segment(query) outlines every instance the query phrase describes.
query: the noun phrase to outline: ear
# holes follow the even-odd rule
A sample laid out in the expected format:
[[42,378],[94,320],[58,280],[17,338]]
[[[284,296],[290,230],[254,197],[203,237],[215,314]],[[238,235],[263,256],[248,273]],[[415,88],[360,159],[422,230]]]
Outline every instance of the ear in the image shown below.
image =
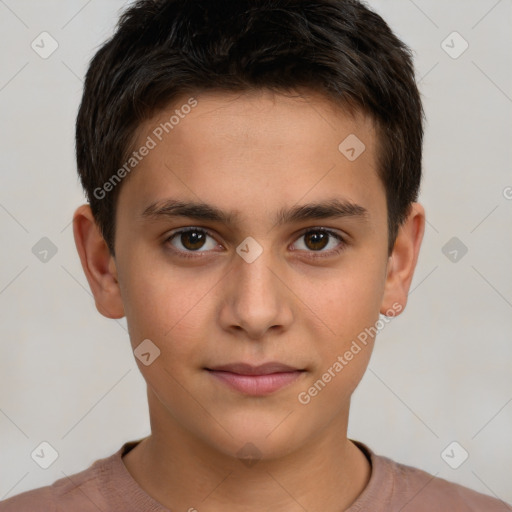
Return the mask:
[[124,309],[117,277],[117,270],[114,257],[110,253],[108,247],[94,218],[89,204],[84,204],[75,211],[73,218],[73,230],[75,242],[82,266],[95,300],[97,310],[105,317],[115,319],[124,317]]
[[[392,252],[388,260],[387,273],[383,299],[381,306],[380,313],[385,314],[391,310],[398,314],[405,308],[409,291],[417,261],[424,232],[425,224],[425,212],[423,206],[418,203],[412,203],[410,213],[405,221],[400,227]],[[401,305],[400,309],[397,308],[397,304]]]

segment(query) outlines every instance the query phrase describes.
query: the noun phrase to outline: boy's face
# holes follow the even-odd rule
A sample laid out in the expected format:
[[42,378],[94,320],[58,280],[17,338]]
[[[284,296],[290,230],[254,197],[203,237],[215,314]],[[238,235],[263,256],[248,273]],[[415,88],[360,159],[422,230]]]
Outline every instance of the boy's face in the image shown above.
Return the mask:
[[[136,149],[147,143],[149,135],[156,144],[122,184],[117,207],[115,257],[93,289],[100,311],[111,318],[126,315],[133,350],[147,339],[151,361],[159,347],[160,355],[147,366],[136,360],[147,383],[153,436],[175,434],[204,442],[204,446],[233,456],[248,442],[254,444],[262,457],[276,457],[346,432],[350,396],[367,368],[373,342],[370,336],[362,344],[360,333],[375,326],[380,313],[398,313],[404,305],[423,231],[421,207],[397,240],[396,251],[389,260],[385,190],[376,172],[376,131],[368,118],[351,119],[318,95],[290,98],[265,92],[238,95],[217,92],[197,95],[197,105],[158,140],[155,129],[190,99],[185,98],[140,127]],[[167,201],[205,204],[232,218],[230,225],[212,218],[143,213],[164,206]],[[220,366],[237,363],[256,366],[271,362],[281,363],[297,370],[270,377],[242,376],[236,372],[210,371]],[[344,215],[287,218],[287,212],[311,213],[304,205],[331,207],[335,202],[346,206]],[[175,232],[192,227],[197,228],[187,235]]]

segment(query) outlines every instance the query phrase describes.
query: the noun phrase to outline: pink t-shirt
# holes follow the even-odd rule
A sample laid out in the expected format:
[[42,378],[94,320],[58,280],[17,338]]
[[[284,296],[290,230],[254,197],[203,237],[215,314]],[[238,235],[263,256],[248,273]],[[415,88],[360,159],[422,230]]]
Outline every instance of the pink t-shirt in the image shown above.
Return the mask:
[[[51,485],[22,493],[0,502],[0,512],[170,512],[142,489],[132,477],[122,460],[122,456],[138,444],[138,440],[125,443],[114,455],[96,461],[86,470],[58,480]],[[501,501],[431,475],[421,470],[397,463],[385,457],[376,455],[362,443],[356,442],[357,446],[363,451],[370,461],[372,469],[369,483],[359,497],[346,512],[436,512],[440,511],[459,512],[512,512],[512,507]]]

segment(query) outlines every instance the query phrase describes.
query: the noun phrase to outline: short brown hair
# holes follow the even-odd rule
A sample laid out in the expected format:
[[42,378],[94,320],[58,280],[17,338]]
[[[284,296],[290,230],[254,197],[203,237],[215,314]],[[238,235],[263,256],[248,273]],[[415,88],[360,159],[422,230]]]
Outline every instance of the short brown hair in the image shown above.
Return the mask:
[[411,50],[395,36],[384,20],[359,0],[139,0],[121,15],[116,32],[99,50],[90,63],[76,125],[76,155],[79,175],[94,216],[112,255],[114,250],[116,201],[121,184],[99,198],[96,191],[116,173],[133,149],[134,136],[140,124],[182,94],[197,94],[205,90],[236,91],[267,89],[282,92],[305,88],[323,93],[326,97],[352,111],[361,111],[374,119],[378,128],[378,172],[386,191],[388,218],[388,245],[391,252],[399,227],[408,215],[411,203],[417,199],[420,185],[424,112],[415,79]]

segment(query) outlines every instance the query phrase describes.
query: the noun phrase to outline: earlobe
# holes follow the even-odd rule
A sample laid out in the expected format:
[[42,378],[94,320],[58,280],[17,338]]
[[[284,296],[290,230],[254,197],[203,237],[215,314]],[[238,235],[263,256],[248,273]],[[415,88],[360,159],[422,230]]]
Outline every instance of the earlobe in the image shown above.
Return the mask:
[[394,246],[393,251],[388,261],[387,273],[383,299],[381,306],[380,313],[383,314],[391,310],[396,310],[396,304],[401,305],[400,312],[405,308],[407,302],[407,298],[417,262],[425,227],[425,212],[423,206],[418,203],[412,203],[410,214],[400,228]]
[[105,317],[115,319],[124,317],[124,309],[119,287],[116,264],[96,223],[89,204],[84,204],[75,211],[73,218],[73,230],[75,242],[82,266],[95,300],[97,310]]

